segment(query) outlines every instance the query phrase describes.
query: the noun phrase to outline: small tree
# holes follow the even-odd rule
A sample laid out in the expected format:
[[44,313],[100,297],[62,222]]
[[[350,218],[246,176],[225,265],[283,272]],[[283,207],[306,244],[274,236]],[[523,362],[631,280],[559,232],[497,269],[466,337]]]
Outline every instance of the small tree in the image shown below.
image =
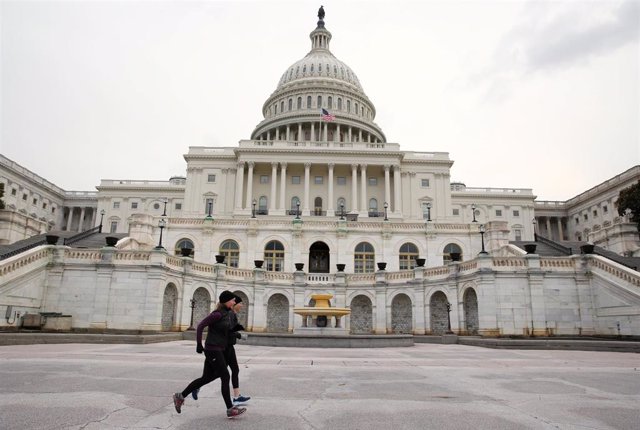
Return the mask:
[[0,209],[4,209],[5,208],[5,204],[2,198],[4,197],[4,183],[0,182]]
[[622,216],[626,214],[629,209],[630,213],[629,221],[636,223],[636,224],[640,232],[640,181],[637,183],[626,188],[620,191],[616,205],[619,215]]

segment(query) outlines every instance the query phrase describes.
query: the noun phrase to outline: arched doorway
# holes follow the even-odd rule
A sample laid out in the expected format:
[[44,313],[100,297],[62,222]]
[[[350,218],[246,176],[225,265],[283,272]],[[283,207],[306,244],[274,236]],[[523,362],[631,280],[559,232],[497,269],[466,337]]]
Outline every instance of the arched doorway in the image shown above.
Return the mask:
[[398,294],[393,298],[391,306],[392,308],[392,316],[391,320],[392,328],[392,333],[399,334],[412,334],[412,306],[411,299],[405,294]]
[[330,261],[329,246],[325,243],[319,241],[312,244],[309,250],[309,273],[329,273]]
[[164,292],[163,301],[161,320],[161,331],[169,331],[174,329],[175,323],[176,304],[177,302],[178,293],[177,289],[175,285],[170,282],[166,287]]
[[206,288],[200,287],[194,292],[193,297],[194,302],[193,313],[193,327],[197,327],[198,323],[203,319],[210,313],[211,301],[211,297],[209,292]]
[[322,216],[324,215],[323,210],[323,201],[321,197],[316,197],[314,200],[314,215],[317,216]]
[[473,288],[470,288],[465,291],[463,298],[463,305],[465,321],[465,327],[467,334],[478,334],[479,326],[478,308],[477,295]]
[[373,320],[372,303],[368,296],[361,295],[357,295],[351,302],[350,306],[351,310],[350,323],[350,334],[371,334],[373,331]]
[[446,296],[443,292],[439,291],[434,293],[430,301],[430,312],[431,310],[430,324],[431,334],[436,335],[444,335],[448,329],[448,314],[446,305],[448,301]]
[[245,327],[245,328],[249,329],[248,321],[249,307],[249,299],[245,293],[239,291],[235,291],[234,294],[242,299],[243,306],[241,311],[237,315],[238,323]]
[[289,324],[289,301],[283,294],[274,294],[269,299],[267,305],[267,332],[288,332]]

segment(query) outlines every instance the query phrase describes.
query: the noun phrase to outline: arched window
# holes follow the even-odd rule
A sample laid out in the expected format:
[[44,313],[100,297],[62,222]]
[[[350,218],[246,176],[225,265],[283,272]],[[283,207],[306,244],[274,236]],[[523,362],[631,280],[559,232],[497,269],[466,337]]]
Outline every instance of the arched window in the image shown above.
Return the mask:
[[454,260],[451,256],[452,253],[456,253],[460,255],[460,261],[462,261],[462,251],[460,247],[456,244],[452,243],[449,243],[444,247],[443,252],[443,261],[446,265],[447,262]]
[[317,216],[321,216],[323,215],[322,206],[322,198],[320,197],[316,197],[314,200],[314,215]]
[[278,272],[283,270],[284,262],[284,246],[278,241],[273,240],[267,243],[264,250],[264,257],[267,271],[274,271]]
[[193,243],[190,239],[183,238],[177,242],[175,246],[174,253],[176,255],[181,255],[181,249],[184,248],[191,249],[191,255],[189,256],[193,257],[195,253],[195,248]]
[[342,100],[343,99],[339,98],[337,100],[337,108],[340,112],[342,109]]
[[337,205],[336,207],[339,214],[340,214],[340,211],[344,210],[344,213],[348,212],[348,209],[346,204],[346,200],[344,197],[340,197],[337,201]]
[[312,107],[312,98],[311,96],[307,96],[307,109],[311,109]]
[[351,111],[351,101],[349,100],[347,100],[347,112],[350,113]]
[[281,113],[284,113],[284,101],[281,101],[280,108]]
[[322,106],[322,96],[318,96],[317,99],[317,107],[319,110]]
[[355,109],[355,113],[357,116],[358,112],[358,103],[355,103],[354,105]]
[[374,268],[375,254],[374,249],[372,245],[366,242],[360,242],[356,247],[354,251],[354,273],[374,273]]
[[296,196],[295,196],[291,198],[290,215],[297,215],[297,213],[298,207],[300,203],[300,199]]
[[412,243],[405,243],[400,247],[399,254],[399,270],[408,270],[413,269],[416,265],[416,259],[419,255],[417,246]]
[[293,100],[290,98],[288,101],[288,109],[290,112],[293,108]]
[[274,107],[274,114],[277,114],[278,113],[278,109],[277,104],[276,102],[273,107]]
[[310,68],[310,72],[313,73],[314,71],[314,64],[311,64]]
[[372,197],[369,201],[369,208],[368,212],[369,212],[368,216],[371,217],[377,217],[379,216],[378,209],[378,203],[376,199]]
[[219,254],[225,256],[225,263],[230,267],[239,267],[239,247],[237,242],[233,240],[225,240],[220,246],[219,250]]
[[258,205],[258,214],[261,215],[267,215],[268,211],[267,207],[268,201],[266,196],[262,196],[259,198]]
[[302,99],[303,98],[299,97],[297,99],[297,108],[299,111],[302,107]]
[[328,109],[332,109],[332,97],[330,96],[329,95],[327,103],[328,105]]
[[364,107],[361,107],[361,116],[364,116]]

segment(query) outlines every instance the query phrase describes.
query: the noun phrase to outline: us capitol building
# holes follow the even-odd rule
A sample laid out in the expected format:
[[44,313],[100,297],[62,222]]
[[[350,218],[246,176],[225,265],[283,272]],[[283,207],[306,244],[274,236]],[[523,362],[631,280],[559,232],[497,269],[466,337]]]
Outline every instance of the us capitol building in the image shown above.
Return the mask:
[[58,312],[69,316],[73,330],[153,332],[184,330],[209,312],[221,290],[233,290],[249,304],[241,318],[250,332],[291,332],[307,322],[292,312],[294,306],[307,306],[313,293],[332,293],[332,306],[348,306],[352,313],[341,322],[350,333],[393,333],[440,334],[447,330],[448,316],[454,333],[487,335],[612,334],[640,334],[640,279],[638,272],[601,256],[576,253],[545,257],[516,246],[542,237],[554,243],[588,241],[618,256],[640,256],[640,244],[635,226],[624,216],[618,216],[615,201],[620,190],[640,180],[639,165],[565,202],[540,202],[530,189],[473,188],[450,180],[451,159],[447,153],[402,151],[398,143],[389,143],[375,119],[376,108],[363,89],[354,71],[330,52],[331,38],[322,9],[315,29],[310,33],[311,51],[286,69],[262,108],[264,118],[247,139],[232,147],[190,147],[185,157],[187,174],[164,181],[102,180],[96,192],[68,192],[0,155],[0,180],[4,184],[6,209],[1,211],[0,244],[8,245],[44,232],[73,235],[96,227],[119,241],[113,246],[42,245],[0,260],[0,310],[6,307],[8,315]]

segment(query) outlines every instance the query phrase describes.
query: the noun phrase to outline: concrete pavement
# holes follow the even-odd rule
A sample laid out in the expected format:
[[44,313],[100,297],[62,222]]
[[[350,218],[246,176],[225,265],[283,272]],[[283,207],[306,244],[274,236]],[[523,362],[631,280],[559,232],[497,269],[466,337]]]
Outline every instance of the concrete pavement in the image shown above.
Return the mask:
[[198,401],[187,399],[181,415],[175,412],[170,395],[201,374],[202,359],[191,340],[148,344],[51,344],[0,346],[0,429],[261,429],[562,429],[638,429],[640,425],[640,356],[634,353],[537,350],[497,350],[464,345],[418,344],[412,347],[372,349],[283,348],[243,345],[237,347],[241,370],[240,380],[243,393],[252,397],[247,413],[234,420],[227,420],[218,380],[203,388]]

